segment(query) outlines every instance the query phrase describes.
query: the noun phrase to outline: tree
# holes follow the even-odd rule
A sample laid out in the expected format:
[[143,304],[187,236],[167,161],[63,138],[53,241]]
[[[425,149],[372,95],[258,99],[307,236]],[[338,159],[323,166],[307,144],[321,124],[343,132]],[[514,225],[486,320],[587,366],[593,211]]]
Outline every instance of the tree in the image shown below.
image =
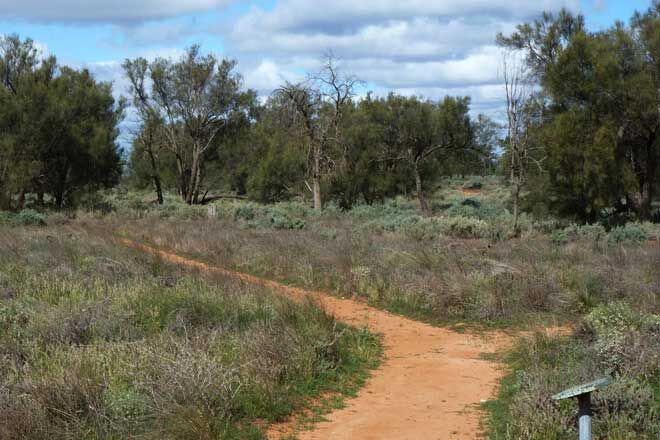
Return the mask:
[[85,188],[108,187],[117,184],[121,173],[121,151],[116,142],[119,132],[117,127],[123,116],[125,104],[121,102],[117,105],[113,97],[110,83],[97,83],[87,69],[78,71],[63,66],[52,85],[47,120],[41,127],[44,131],[42,137],[49,140],[41,154],[41,175],[45,176],[46,181],[45,190],[54,196],[57,208],[62,207],[66,201],[72,201],[73,191]]
[[517,26],[517,31],[508,37],[499,32],[496,38],[498,45],[510,49],[525,52],[527,65],[530,74],[543,84],[548,67],[553,64],[564,49],[568,46],[575,35],[585,32],[585,21],[582,15],[573,15],[567,9],[562,9],[557,15],[545,11],[540,18],[530,23],[525,23]]
[[404,162],[411,170],[415,189],[421,210],[426,213],[430,210],[425,194],[423,177],[425,165],[440,152],[457,154],[473,147],[473,130],[468,112],[470,100],[468,97],[459,98],[446,96],[441,102],[423,101],[416,97],[407,97],[391,94],[385,99],[380,100],[380,105],[374,107],[376,117],[382,120],[378,123],[383,126],[381,160]]
[[658,180],[660,112],[660,4],[656,1],[646,12],[635,14],[628,27],[619,22],[600,32],[589,32],[584,26],[584,18],[563,11],[556,17],[546,13],[540,20],[520,26],[511,37],[498,37],[503,46],[524,50],[546,101],[540,136],[545,145],[548,159],[546,163],[551,202],[560,213],[576,216],[587,221],[595,221],[606,209],[635,213],[640,220],[648,219]]
[[21,41],[18,35],[0,36],[0,79],[1,83],[0,92],[0,122],[3,134],[0,140],[0,209],[5,210],[12,209],[12,194],[17,191],[23,191],[28,184],[29,176],[33,174],[29,164],[29,157],[32,152],[28,152],[27,144],[21,149],[21,139],[25,134],[19,122],[21,118],[21,107],[25,102],[18,96],[21,91],[21,87],[33,73],[38,64],[37,57],[37,52],[32,40]]
[[507,137],[505,143],[508,163],[509,180],[511,187],[511,197],[513,209],[513,230],[515,235],[519,234],[519,225],[520,197],[521,191],[527,180],[528,169],[532,160],[530,131],[532,122],[532,90],[526,70],[516,57],[518,53],[504,50],[502,60],[502,72],[505,89],[506,101]]
[[[351,75],[345,75],[338,69],[333,55],[329,54],[326,58],[325,64],[317,74],[310,75],[306,81],[298,83],[287,83],[274,92],[287,104],[292,115],[292,121],[300,126],[300,137],[305,147],[308,159],[307,170],[312,182],[310,189],[313,195],[314,209],[318,211],[322,210],[323,204],[321,190],[321,182],[323,177],[331,171],[338,160],[345,162],[345,145],[341,131],[341,126],[346,106],[350,104],[351,100],[355,93],[355,89],[359,81]],[[337,150],[342,150],[337,158]]]
[[473,139],[474,148],[470,152],[471,154],[467,157],[469,169],[476,174],[493,174],[497,156],[496,149],[501,141],[500,131],[502,127],[491,118],[483,114],[479,114],[473,124],[473,130],[474,134]]
[[[124,69],[131,84],[131,91],[138,109],[143,108],[147,110],[139,112],[143,123],[150,121],[161,121],[166,140],[166,146],[175,155],[179,180],[178,185],[179,194],[186,203],[193,204],[201,202],[200,194],[205,176],[207,159],[220,133],[238,120],[249,118],[256,96],[252,90],[242,91],[242,77],[235,71],[236,61],[218,59],[212,55],[202,55],[199,46],[192,46],[178,62],[160,58],[150,63],[143,59],[125,60]],[[151,82],[150,94],[144,84]]]
[[110,83],[96,82],[88,70],[76,70],[58,65],[54,56],[39,60],[33,42],[29,39],[22,41],[17,35],[0,38],[0,74],[2,81],[0,88],[0,125],[3,135],[0,145],[0,209],[21,209],[24,205],[26,193],[37,193],[38,202],[43,204],[45,194],[51,195],[57,208],[73,203],[77,193],[85,189],[91,189],[116,184],[121,172],[121,152],[116,143],[118,133],[117,126],[123,116],[123,103],[114,100]]
[[386,119],[380,117],[384,111],[384,106],[369,93],[366,98],[361,100],[353,105],[346,107],[341,129],[344,142],[343,159],[342,165],[331,178],[329,189],[329,196],[338,203],[341,208],[349,209],[360,200],[369,204],[404,193],[410,192],[409,173],[405,166],[395,160],[389,160],[382,156],[383,152],[381,148],[385,141]]
[[159,157],[165,143],[163,128],[161,122],[157,118],[151,117],[146,117],[134,135],[131,163],[136,164],[142,157],[146,159],[149,167],[148,175],[153,184],[156,195],[157,203],[161,205],[164,203],[163,190],[163,186],[159,162]]
[[301,153],[299,142],[299,128],[292,124],[290,119],[291,113],[285,110],[288,106],[288,98],[273,94],[260,109],[257,120],[251,127],[247,142],[238,152],[242,155],[249,154],[260,159],[257,164],[248,164],[246,184],[249,197],[260,202],[269,203],[289,199],[294,196],[304,194],[307,190],[301,185],[305,178],[307,160]]

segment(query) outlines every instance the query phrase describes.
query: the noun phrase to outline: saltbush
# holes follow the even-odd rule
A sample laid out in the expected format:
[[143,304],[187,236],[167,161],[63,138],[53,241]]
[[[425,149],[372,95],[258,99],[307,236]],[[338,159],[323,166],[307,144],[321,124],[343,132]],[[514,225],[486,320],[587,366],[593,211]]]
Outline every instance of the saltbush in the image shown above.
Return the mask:
[[627,224],[627,225],[614,228],[608,234],[608,244],[633,243],[640,243],[647,240],[648,235],[645,229],[640,224]]
[[592,224],[580,225],[572,224],[562,229],[553,231],[551,235],[551,240],[556,243],[561,244],[578,240],[585,240],[597,242],[607,236],[607,232],[603,226],[599,224]]
[[18,213],[0,212],[0,225],[19,226],[42,226],[46,225],[46,215],[43,214],[31,209],[25,209]]

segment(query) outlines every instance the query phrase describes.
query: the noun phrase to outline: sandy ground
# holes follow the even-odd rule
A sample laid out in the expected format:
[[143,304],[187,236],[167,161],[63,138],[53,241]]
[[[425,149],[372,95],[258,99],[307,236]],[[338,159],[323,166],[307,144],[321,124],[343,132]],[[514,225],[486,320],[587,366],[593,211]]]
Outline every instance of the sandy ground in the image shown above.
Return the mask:
[[[326,416],[327,420],[316,424],[312,430],[296,433],[300,440],[332,439],[381,440],[388,439],[425,440],[474,439],[481,438],[481,422],[484,415],[479,408],[480,403],[494,397],[499,379],[505,374],[500,365],[484,359],[483,354],[505,350],[511,343],[510,337],[496,331],[479,335],[460,333],[428,325],[370,307],[356,300],[338,298],[323,293],[294,288],[269,280],[212,266],[127,240],[120,239],[121,244],[157,255],[173,263],[219,273],[273,289],[298,301],[311,295],[339,320],[355,326],[367,326],[371,331],[383,334],[385,347],[385,359],[355,398],[347,400],[346,407]],[[268,434],[269,439],[274,440],[289,436],[296,423],[285,423],[271,428]]]

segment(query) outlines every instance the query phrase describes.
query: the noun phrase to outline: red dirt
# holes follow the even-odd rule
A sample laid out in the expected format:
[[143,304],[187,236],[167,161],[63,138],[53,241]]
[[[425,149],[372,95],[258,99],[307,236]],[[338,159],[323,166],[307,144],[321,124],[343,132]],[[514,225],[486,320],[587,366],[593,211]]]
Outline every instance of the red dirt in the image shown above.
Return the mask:
[[[206,271],[214,272],[273,289],[297,301],[311,295],[339,320],[355,326],[364,326],[384,336],[385,360],[359,392],[357,397],[347,401],[346,407],[329,414],[326,421],[318,423],[312,430],[296,433],[300,440],[327,439],[379,439],[423,439],[446,440],[473,439],[481,437],[480,421],[483,415],[478,405],[494,396],[498,382],[505,372],[498,364],[483,358],[482,354],[499,352],[510,346],[512,338],[500,332],[492,332],[479,335],[460,333],[428,325],[370,307],[356,300],[342,299],[325,294],[287,286],[277,282],[209,265],[124,239],[120,239],[121,244],[156,255],[170,262]],[[273,426],[268,433],[268,439],[275,440],[290,435],[295,426],[294,422]]]
[[462,188],[462,192],[464,196],[469,196],[476,195],[481,193],[481,189],[471,188]]

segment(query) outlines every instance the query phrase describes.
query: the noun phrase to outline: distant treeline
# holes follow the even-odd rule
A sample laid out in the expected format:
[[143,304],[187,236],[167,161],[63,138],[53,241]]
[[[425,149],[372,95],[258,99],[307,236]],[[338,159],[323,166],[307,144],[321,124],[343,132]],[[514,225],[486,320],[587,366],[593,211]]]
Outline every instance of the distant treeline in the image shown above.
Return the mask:
[[551,213],[592,221],[613,214],[649,219],[654,215],[660,163],[660,8],[656,2],[647,12],[635,14],[628,25],[618,23],[603,31],[589,32],[581,16],[562,11],[519,26],[512,35],[496,38],[503,51],[503,60],[524,59],[523,63],[504,62],[508,121],[500,126],[484,115],[470,116],[470,97],[450,96],[437,100],[393,94],[383,97],[363,94],[364,84],[343,70],[330,53],[321,68],[298,83],[285,83],[264,100],[244,87],[235,62],[204,54],[194,45],[179,59],[127,60],[123,67],[130,84],[131,111],[126,125],[132,127],[133,145],[123,167],[116,136],[126,105],[113,99],[110,84],[96,82],[87,71],[58,66],[54,58],[39,60],[33,42],[9,36],[0,40],[0,128],[0,208],[21,209],[28,193],[40,204],[51,203],[58,207],[74,205],[81,194],[118,183],[122,169],[126,183],[141,188],[152,187],[161,204],[163,191],[176,191],[188,204],[201,204],[220,195],[238,195],[265,202],[298,198],[307,199],[319,210],[328,199],[345,208],[358,203],[371,203],[402,194],[417,196],[421,210],[429,210],[425,196],[443,176],[499,173],[511,182],[514,211],[520,206],[541,215]]
[[153,185],[162,202],[162,188],[174,188],[188,204],[202,203],[221,189],[264,202],[273,202],[296,197],[309,198],[317,209],[321,209],[325,200],[330,199],[347,208],[359,201],[370,203],[402,193],[416,193],[423,209],[428,209],[423,190],[438,177],[449,174],[484,173],[493,171],[498,130],[494,122],[483,115],[473,120],[469,115],[470,98],[464,97],[447,97],[438,102],[392,94],[385,98],[355,98],[360,81],[339,70],[332,56],[328,56],[322,68],[298,84],[285,83],[260,105],[255,92],[243,89],[233,62],[201,55],[198,47],[192,47],[180,61],[158,59],[152,62],[142,59],[128,61],[123,65],[132,85],[133,103],[139,114],[141,124],[137,131],[129,162],[131,180],[141,186]]

